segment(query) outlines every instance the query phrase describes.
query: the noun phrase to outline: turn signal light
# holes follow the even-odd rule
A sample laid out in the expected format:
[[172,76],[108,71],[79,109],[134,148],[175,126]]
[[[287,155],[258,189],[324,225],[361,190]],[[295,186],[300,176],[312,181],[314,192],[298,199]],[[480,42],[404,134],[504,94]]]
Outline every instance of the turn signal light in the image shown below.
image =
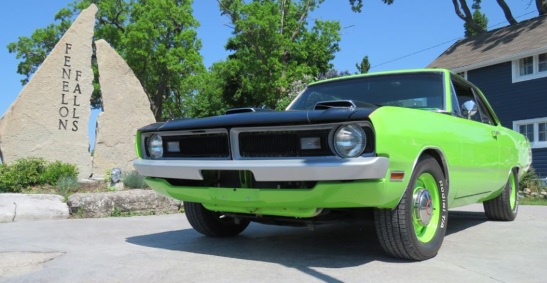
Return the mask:
[[403,181],[404,177],[404,172],[396,171],[390,173],[390,181]]

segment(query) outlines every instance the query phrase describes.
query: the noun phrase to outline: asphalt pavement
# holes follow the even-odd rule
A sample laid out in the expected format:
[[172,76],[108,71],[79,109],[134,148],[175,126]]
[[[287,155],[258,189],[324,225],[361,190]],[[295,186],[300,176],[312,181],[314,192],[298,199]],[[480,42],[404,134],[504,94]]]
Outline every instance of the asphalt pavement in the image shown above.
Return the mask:
[[0,224],[0,282],[300,282],[547,282],[547,270],[545,266],[547,252],[547,206],[522,206],[515,222],[488,222],[479,204],[450,211],[447,235],[439,253],[435,258],[421,262],[408,262],[387,257],[380,248],[372,224],[357,225],[341,224],[317,226],[314,231],[304,228],[284,227],[253,224],[238,237],[226,239],[207,238],[193,231],[183,214],[120,218],[50,220],[7,223]]

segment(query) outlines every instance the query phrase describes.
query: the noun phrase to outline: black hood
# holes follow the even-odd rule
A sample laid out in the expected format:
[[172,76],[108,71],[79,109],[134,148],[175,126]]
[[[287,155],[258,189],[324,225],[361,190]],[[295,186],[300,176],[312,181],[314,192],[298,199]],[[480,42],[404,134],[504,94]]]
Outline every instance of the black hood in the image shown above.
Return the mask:
[[155,123],[144,127],[140,129],[141,132],[162,131],[171,131],[201,129],[244,127],[279,126],[302,125],[314,124],[331,123],[349,121],[356,121],[369,119],[368,117],[377,107],[365,108],[351,109],[343,108],[332,108],[324,110],[281,111],[251,112],[193,119],[179,119],[173,120],[163,123]]

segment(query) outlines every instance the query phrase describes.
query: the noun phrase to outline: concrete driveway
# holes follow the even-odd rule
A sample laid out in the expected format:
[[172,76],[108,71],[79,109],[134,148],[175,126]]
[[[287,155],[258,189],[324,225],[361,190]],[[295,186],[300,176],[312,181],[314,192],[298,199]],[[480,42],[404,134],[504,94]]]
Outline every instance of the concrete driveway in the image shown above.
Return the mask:
[[215,239],[203,237],[192,229],[183,214],[144,217],[41,221],[0,224],[0,282],[7,282],[387,282],[545,282],[547,278],[546,258],[547,254],[547,207],[522,206],[515,222],[487,222],[480,205],[472,205],[450,213],[448,232],[438,257],[422,262],[406,262],[386,257],[379,246],[372,224],[353,226],[345,224],[318,226],[314,232],[304,228],[281,227],[253,224],[239,237],[227,239]]

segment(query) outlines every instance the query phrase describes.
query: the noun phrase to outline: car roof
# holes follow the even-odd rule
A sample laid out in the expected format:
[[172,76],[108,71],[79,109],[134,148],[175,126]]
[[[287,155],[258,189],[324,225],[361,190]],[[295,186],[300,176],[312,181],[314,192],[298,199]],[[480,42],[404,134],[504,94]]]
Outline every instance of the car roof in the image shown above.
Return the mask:
[[310,83],[309,86],[311,86],[329,82],[345,80],[350,79],[355,79],[365,77],[369,77],[383,75],[405,74],[410,73],[421,73],[425,72],[438,73],[452,73],[450,70],[438,68],[425,68],[421,69],[411,69],[397,70],[378,72],[369,73],[363,74],[359,74],[344,76],[333,78],[318,81]]

